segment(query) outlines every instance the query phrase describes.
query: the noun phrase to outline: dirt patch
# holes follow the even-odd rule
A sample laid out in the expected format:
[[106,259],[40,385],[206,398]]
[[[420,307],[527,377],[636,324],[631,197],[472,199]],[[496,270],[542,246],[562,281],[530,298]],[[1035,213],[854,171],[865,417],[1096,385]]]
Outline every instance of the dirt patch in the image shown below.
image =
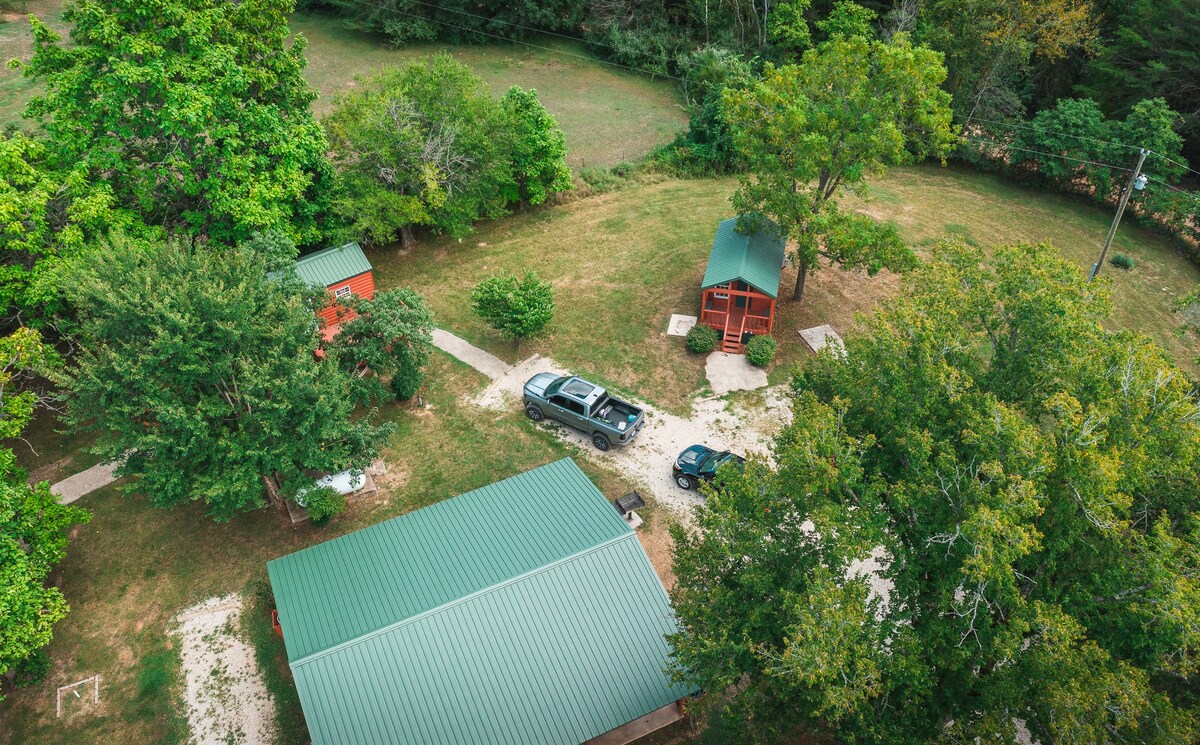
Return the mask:
[[263,682],[253,650],[238,634],[240,617],[244,603],[240,594],[209,598],[177,615],[179,626],[174,632],[181,639],[181,659],[185,685],[186,712],[193,743],[200,745],[235,743],[264,743],[274,741],[275,704]]
[[668,592],[676,585],[676,578],[672,570],[673,539],[669,531],[669,522],[664,515],[657,515],[637,532],[638,538],[661,582]]

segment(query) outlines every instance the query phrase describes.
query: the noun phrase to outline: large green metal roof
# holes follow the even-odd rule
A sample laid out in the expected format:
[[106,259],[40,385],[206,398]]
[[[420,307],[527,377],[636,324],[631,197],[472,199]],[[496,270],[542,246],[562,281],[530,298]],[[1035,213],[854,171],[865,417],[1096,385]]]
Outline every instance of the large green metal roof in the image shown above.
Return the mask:
[[786,239],[770,226],[764,230],[747,235],[737,232],[737,217],[723,221],[719,224],[701,287],[708,288],[740,280],[761,292],[773,298],[777,297],[786,245]]
[[687,688],[672,683],[664,672],[670,650],[663,636],[677,629],[666,595],[635,535],[573,461],[566,459],[267,563],[293,674],[314,743],[486,743],[576,744],[638,718],[687,694]]
[[302,257],[295,262],[295,269],[300,278],[308,284],[325,287],[372,270],[372,266],[365,256],[357,242],[353,242],[340,246],[327,248]]

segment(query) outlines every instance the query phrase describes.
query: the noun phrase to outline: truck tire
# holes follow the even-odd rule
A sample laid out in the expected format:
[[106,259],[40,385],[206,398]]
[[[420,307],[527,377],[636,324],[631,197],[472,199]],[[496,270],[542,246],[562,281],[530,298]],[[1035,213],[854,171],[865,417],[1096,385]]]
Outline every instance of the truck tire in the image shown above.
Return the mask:
[[675,477],[676,484],[681,488],[690,491],[695,485],[692,479],[687,474],[680,474]]
[[544,419],[544,415],[540,408],[532,403],[526,406],[525,410],[529,419],[535,422],[539,422]]
[[593,434],[592,441],[595,447],[601,451],[607,451],[610,447],[610,442],[607,436],[598,432]]

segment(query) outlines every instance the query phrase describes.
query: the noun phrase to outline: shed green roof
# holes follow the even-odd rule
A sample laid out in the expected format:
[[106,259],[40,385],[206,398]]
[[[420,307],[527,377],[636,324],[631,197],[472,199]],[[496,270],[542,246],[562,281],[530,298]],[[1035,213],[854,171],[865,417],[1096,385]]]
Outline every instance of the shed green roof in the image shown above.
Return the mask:
[[664,591],[634,533],[572,460],[566,459],[267,563],[290,662],[313,743],[487,743],[578,744],[668,704],[689,692],[665,676],[669,649],[664,637],[677,627]]
[[356,241],[340,246],[327,248],[302,257],[295,262],[295,269],[300,278],[308,284],[325,287],[372,270],[372,266]]
[[768,228],[751,234],[742,234],[737,231],[737,217],[723,221],[719,224],[701,286],[705,289],[740,280],[757,290],[773,298],[777,297],[787,240],[779,234],[773,223],[769,223]]

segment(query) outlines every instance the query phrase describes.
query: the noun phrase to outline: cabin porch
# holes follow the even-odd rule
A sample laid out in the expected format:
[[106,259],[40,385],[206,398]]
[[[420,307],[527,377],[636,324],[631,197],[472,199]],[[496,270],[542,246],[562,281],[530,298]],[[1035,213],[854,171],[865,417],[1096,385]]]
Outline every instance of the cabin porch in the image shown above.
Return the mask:
[[718,331],[721,335],[721,350],[730,353],[742,353],[746,334],[763,335],[771,333],[776,300],[755,290],[743,282],[736,282],[703,290],[701,315],[700,322]]

